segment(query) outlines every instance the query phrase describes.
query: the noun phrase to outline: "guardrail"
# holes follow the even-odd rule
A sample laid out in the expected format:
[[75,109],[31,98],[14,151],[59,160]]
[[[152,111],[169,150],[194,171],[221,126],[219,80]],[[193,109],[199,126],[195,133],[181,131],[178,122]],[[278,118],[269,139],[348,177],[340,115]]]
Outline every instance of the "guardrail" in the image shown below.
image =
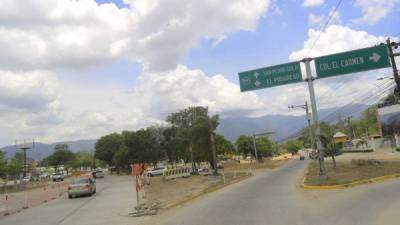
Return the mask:
[[163,173],[163,178],[167,180],[183,177],[189,177],[190,175],[191,169],[189,168],[178,168],[174,169],[169,169]]

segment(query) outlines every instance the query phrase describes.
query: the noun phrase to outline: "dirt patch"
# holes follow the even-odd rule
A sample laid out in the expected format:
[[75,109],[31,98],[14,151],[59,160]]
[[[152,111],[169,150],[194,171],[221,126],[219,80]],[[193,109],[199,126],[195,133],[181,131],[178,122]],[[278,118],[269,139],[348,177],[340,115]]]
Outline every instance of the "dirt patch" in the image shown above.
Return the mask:
[[357,181],[362,180],[380,177],[393,174],[400,173],[400,161],[379,161],[379,163],[367,163],[360,164],[352,162],[338,162],[336,169],[333,169],[333,166],[331,162],[325,162],[326,169],[327,179],[322,180],[318,175],[318,163],[314,162],[310,163],[308,168],[304,182],[305,185],[332,185],[345,184]]
[[173,205],[198,196],[202,194],[218,188],[235,182],[243,179],[250,176],[251,174],[244,172],[226,172],[223,177],[222,174],[218,176],[204,176],[202,175],[192,176],[185,178],[179,178],[171,180],[165,180],[161,177],[157,177],[151,178],[150,185],[146,186],[146,202],[160,202],[162,208],[167,208]]

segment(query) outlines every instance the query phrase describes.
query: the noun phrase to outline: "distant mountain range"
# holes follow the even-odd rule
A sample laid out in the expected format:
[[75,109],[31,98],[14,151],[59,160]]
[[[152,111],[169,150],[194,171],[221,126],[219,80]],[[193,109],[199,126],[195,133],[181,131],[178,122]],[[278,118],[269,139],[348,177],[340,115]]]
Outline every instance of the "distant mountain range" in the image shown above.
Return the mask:
[[[72,141],[58,142],[49,144],[43,143],[38,142],[34,144],[34,148],[27,151],[27,157],[37,160],[43,159],[44,158],[53,153],[54,149],[54,147],[58,144],[68,144],[70,148],[71,151],[76,152],[83,150],[92,151],[94,151],[94,147],[97,140],[95,139],[92,139],[88,140],[82,140]],[[13,157],[17,151],[20,151],[14,146],[7,146],[0,149],[6,152],[6,157],[9,158]]]
[[[255,132],[262,132],[266,131],[271,132],[276,132],[272,136],[275,141],[279,142],[308,126],[305,116],[271,115],[266,115],[266,116],[254,118],[244,117],[220,118],[220,124],[217,129],[217,132],[223,134],[228,139],[234,142],[241,134],[251,135]],[[369,106],[361,104],[348,105],[350,106],[332,108],[319,110],[319,119],[323,121],[337,121],[341,117],[344,119],[351,114],[352,119],[358,118],[360,114]]]
[[[254,118],[244,117],[240,117],[220,118],[220,124],[217,129],[217,132],[223,134],[225,137],[233,142],[242,134],[249,135],[255,132],[271,131],[276,133],[272,136],[275,141],[279,142],[291,136],[302,129],[307,126],[307,122],[305,116],[272,115],[271,115],[266,115],[266,116]],[[50,144],[40,143],[35,143],[34,149],[28,151],[28,157],[32,158],[36,160],[43,158],[53,153],[55,144],[68,144],[70,148],[74,153],[83,150],[94,151],[94,147],[97,140],[95,139],[90,140],[83,140],[60,142]],[[363,110],[367,108],[367,105],[357,104],[338,108],[323,109],[319,111],[319,119],[331,121],[339,120],[340,114],[343,119],[348,116],[351,115],[353,119],[358,118]],[[7,146],[0,149],[6,152],[6,157],[9,158],[13,157],[16,151],[19,151],[13,146]]]

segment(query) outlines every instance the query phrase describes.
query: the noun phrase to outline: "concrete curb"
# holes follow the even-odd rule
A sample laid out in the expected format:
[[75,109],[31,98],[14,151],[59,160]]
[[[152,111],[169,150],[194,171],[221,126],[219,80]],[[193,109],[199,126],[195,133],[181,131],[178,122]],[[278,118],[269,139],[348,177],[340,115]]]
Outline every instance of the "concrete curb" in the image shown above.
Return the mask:
[[253,176],[252,172],[251,174],[244,176],[233,181],[225,184],[213,186],[198,193],[187,197],[187,198],[181,200],[176,202],[174,202],[163,207],[163,209],[169,209],[188,202],[201,196],[218,190],[230,185],[241,182],[242,181]]
[[344,184],[332,185],[305,185],[304,182],[306,178],[304,175],[303,184],[300,186],[304,189],[309,190],[324,190],[337,189],[341,189],[353,187],[365,184],[368,184],[382,182],[386,180],[397,178],[400,178],[400,173],[396,173],[394,174],[386,175],[384,176],[356,181]]

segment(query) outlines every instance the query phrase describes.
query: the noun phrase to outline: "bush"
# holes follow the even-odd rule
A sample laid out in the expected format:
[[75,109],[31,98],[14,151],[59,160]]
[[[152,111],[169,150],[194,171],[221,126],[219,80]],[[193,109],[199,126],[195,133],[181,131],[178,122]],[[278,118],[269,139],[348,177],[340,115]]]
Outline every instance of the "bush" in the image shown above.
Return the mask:
[[396,148],[396,151],[400,152],[400,148]]
[[373,149],[355,149],[353,150],[343,150],[340,152],[345,153],[364,153],[373,152]]

